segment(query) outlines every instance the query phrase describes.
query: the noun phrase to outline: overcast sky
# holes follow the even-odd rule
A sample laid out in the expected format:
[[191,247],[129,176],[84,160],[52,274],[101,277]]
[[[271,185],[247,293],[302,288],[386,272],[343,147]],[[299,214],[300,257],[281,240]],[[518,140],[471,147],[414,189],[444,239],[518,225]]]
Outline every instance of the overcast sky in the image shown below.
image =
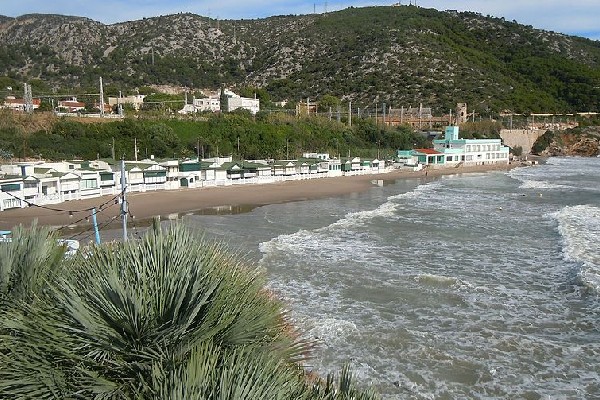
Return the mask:
[[[377,5],[391,5],[398,0],[386,2],[355,0],[346,1],[326,0],[220,0],[216,2],[209,0],[103,0],[99,1],[77,0],[0,0],[0,14],[13,17],[30,13],[47,13],[84,16],[107,24],[181,12],[189,12],[218,19],[252,19],[285,14],[305,14],[339,10],[352,6],[359,7]],[[547,0],[410,0],[419,6],[441,10],[453,9],[461,11],[472,11],[497,17],[501,17],[538,28],[600,40],[600,0],[573,0],[569,1]],[[402,0],[400,4],[409,5],[409,0]]]

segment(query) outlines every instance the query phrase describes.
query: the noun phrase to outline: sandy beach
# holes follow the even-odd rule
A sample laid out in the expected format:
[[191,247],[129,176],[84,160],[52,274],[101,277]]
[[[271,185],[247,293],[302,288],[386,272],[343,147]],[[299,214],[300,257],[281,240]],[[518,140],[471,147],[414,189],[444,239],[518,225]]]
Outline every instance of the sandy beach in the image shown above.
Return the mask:
[[[245,184],[223,187],[185,189],[139,193],[129,193],[127,197],[131,224],[145,224],[154,217],[159,215],[161,219],[174,219],[188,214],[244,212],[263,205],[331,197],[364,191],[375,186],[378,181],[392,181],[398,179],[415,179],[432,180],[441,175],[506,170],[519,166],[519,162],[508,165],[493,165],[452,168],[428,169],[416,172],[404,170],[395,170],[388,173],[345,177],[310,179],[258,185]],[[35,220],[41,225],[49,225],[66,233],[80,227],[89,227],[91,222],[91,208],[95,207],[100,210],[97,215],[98,226],[109,228],[117,227],[120,223],[120,206],[115,200],[115,196],[104,196],[83,200],[72,201],[46,206],[7,210],[0,213],[0,229],[9,230],[20,224],[29,225]]]

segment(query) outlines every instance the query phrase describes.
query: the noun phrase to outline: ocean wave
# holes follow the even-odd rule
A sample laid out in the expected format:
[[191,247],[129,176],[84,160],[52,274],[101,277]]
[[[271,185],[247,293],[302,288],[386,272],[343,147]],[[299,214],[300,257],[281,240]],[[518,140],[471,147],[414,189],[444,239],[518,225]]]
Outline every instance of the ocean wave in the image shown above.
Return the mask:
[[566,260],[578,263],[582,265],[580,276],[583,284],[595,290],[600,290],[600,253],[598,245],[600,241],[600,208],[589,205],[578,205],[576,206],[567,206],[555,214],[555,217],[558,222],[558,230],[562,238],[563,256]]
[[[268,241],[259,244],[259,250],[263,255],[276,250],[305,254],[311,250],[321,253],[326,241],[330,241],[334,238],[338,238],[337,232],[348,236],[344,243],[330,244],[333,248],[328,249],[342,252],[337,254],[343,255],[353,252],[351,239],[359,238],[352,231],[357,231],[366,224],[376,218],[390,218],[394,216],[402,200],[417,198],[439,187],[442,183],[435,181],[427,184],[418,186],[412,191],[395,195],[389,196],[384,203],[374,209],[348,213],[342,218],[326,226],[311,230],[302,229],[292,234],[282,234]],[[336,252],[327,252],[334,257]]]
[[519,187],[519,188],[524,189],[567,189],[571,187],[567,185],[556,184],[546,181],[530,180],[524,179]]
[[341,342],[344,342],[348,335],[353,334],[358,332],[356,324],[350,321],[333,318],[321,318],[317,319],[313,318],[306,318],[301,321],[297,321],[304,327],[304,336],[309,340],[315,340],[326,345],[330,345]]
[[447,287],[451,287],[462,286],[463,282],[459,279],[455,277],[442,276],[433,274],[429,274],[425,273],[426,274],[421,274],[415,277],[416,281],[422,284],[430,286]]

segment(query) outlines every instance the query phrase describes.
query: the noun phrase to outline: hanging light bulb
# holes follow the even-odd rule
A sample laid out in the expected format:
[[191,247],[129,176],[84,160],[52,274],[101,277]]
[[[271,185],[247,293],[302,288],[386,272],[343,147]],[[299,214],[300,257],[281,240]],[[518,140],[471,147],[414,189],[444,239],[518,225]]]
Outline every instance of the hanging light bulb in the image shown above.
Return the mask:
[[73,211],[69,211],[69,217],[72,218],[73,216]]

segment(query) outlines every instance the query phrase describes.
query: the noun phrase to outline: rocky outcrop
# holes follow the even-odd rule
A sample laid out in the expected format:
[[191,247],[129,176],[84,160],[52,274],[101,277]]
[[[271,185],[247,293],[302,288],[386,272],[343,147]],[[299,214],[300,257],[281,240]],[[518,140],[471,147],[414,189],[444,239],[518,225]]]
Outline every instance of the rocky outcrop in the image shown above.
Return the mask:
[[554,132],[548,135],[549,131],[539,139],[546,138],[547,142],[550,137],[549,142],[545,149],[537,153],[542,156],[570,156],[593,157],[600,155],[600,126],[590,127],[568,131],[558,132]]

